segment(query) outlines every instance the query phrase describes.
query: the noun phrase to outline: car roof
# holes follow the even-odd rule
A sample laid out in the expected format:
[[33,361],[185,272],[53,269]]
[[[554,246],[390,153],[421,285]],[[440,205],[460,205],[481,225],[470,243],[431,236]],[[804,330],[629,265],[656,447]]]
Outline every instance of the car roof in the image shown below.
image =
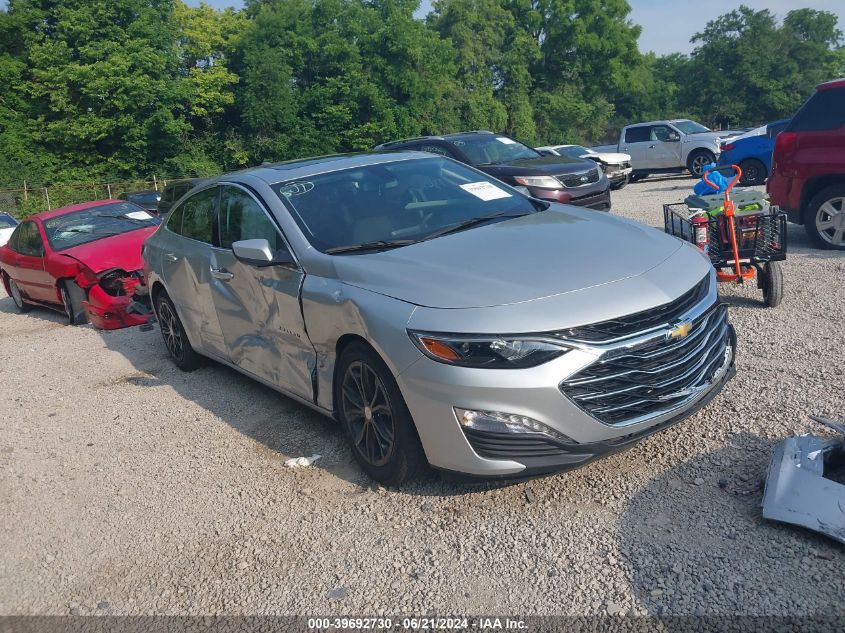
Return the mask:
[[424,141],[444,141],[457,138],[474,138],[494,136],[507,136],[504,134],[500,134],[486,130],[475,130],[439,135],[433,135],[414,137],[391,141],[376,146],[376,149],[387,149],[391,147],[413,142]]
[[845,78],[841,78],[831,81],[822,83],[816,86],[817,90],[826,90],[830,89],[835,88],[845,87]]
[[403,161],[427,158],[432,158],[432,154],[422,152],[408,151],[392,152],[371,152],[347,154],[337,154],[263,165],[222,175],[215,181],[224,181],[247,175],[256,177],[270,184],[294,180],[342,170]]
[[60,216],[77,211],[116,203],[119,204],[126,204],[128,201],[116,199],[107,199],[105,200],[93,201],[85,202],[58,208],[52,210],[39,213],[30,216],[25,219],[32,219],[45,220]]

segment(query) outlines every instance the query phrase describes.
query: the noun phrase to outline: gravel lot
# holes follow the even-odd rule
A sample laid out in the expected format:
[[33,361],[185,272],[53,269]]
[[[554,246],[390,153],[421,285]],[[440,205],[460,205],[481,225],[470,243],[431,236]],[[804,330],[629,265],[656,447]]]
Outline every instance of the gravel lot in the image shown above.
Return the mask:
[[[740,343],[737,376],[709,406],[681,425],[644,441],[627,452],[570,473],[502,486],[465,486],[431,479],[398,491],[377,488],[357,470],[336,424],[228,369],[212,364],[187,375],[170,364],[158,331],[127,330],[107,333],[61,325],[61,317],[40,309],[20,316],[7,296],[0,297],[0,412],[0,513],[4,544],[0,553],[0,614],[426,614],[430,613],[601,614],[605,613],[794,615],[845,612],[845,548],[808,531],[763,522],[759,509],[771,447],[788,434],[824,431],[807,414],[845,417],[845,254],[813,250],[801,227],[790,226],[785,299],[778,309],[764,309],[757,288],[724,288]],[[662,203],[680,201],[692,187],[692,179],[672,177],[636,183],[614,194],[614,213],[662,227]],[[284,459],[322,453],[317,465],[299,470],[285,469]]]

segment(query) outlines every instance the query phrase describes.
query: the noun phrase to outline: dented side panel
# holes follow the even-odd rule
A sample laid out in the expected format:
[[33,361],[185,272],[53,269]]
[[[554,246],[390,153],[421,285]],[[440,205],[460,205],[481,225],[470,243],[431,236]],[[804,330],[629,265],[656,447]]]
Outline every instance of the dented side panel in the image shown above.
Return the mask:
[[[317,355],[317,405],[328,410],[333,409],[332,383],[334,370],[337,360],[336,350],[339,339],[345,335],[356,335],[366,340],[379,354],[394,375],[398,375],[421,356],[401,325],[407,323],[415,308],[411,304],[341,283],[336,280],[307,275],[302,286],[302,309],[308,328],[308,333]],[[390,354],[385,353],[384,349],[390,349]]]

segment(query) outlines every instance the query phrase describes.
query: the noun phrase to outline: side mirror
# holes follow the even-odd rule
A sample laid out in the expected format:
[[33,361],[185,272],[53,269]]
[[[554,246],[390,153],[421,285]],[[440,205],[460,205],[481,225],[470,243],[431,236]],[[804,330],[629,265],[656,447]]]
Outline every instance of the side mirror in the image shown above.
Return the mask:
[[667,140],[670,142],[676,142],[680,141],[680,136],[677,132],[672,132],[668,134]]
[[536,151],[543,156],[553,156],[557,155],[556,153],[550,150],[544,149],[540,150],[536,150]]
[[257,239],[241,240],[232,244],[232,251],[237,259],[249,265],[260,267],[264,267],[274,265],[282,265],[294,263],[293,256],[286,250],[274,253],[268,241],[263,239]]

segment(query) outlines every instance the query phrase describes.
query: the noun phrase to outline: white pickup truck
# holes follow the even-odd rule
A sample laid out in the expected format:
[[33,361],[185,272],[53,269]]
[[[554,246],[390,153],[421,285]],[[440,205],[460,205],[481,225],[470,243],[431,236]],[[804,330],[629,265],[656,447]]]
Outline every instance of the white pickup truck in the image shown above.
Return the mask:
[[700,177],[704,166],[710,163],[715,163],[720,153],[720,140],[731,133],[713,132],[699,123],[685,119],[643,122],[622,128],[619,144],[593,147],[596,152],[621,152],[631,155],[632,176],[631,180],[639,179],[653,173],[679,173],[687,169],[694,177]]

